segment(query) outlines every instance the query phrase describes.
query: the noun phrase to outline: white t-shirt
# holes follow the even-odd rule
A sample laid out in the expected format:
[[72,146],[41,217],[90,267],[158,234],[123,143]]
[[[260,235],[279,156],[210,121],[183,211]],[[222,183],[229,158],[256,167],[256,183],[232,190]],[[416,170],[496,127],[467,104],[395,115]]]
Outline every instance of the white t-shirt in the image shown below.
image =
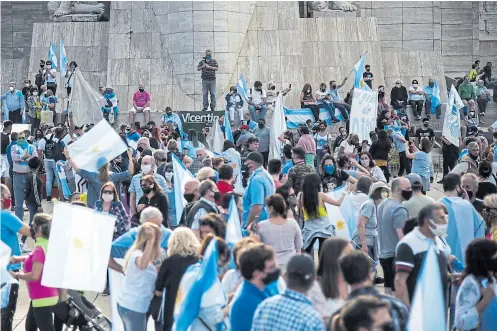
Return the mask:
[[266,93],[264,89],[263,88],[261,92],[255,90],[253,87],[250,91],[251,91],[250,95],[252,103],[253,103],[257,105],[262,103],[262,98],[264,98],[266,97]]
[[[337,151],[340,151],[341,147],[344,147],[344,152],[346,155],[354,153],[355,147],[355,146],[348,143],[348,140],[345,140],[341,142],[339,148],[338,147]],[[337,154],[338,156],[338,153]]]
[[48,70],[55,76],[53,77],[49,74],[47,74],[45,83],[56,83],[56,77],[55,79],[56,73],[56,69],[52,69],[54,68]]

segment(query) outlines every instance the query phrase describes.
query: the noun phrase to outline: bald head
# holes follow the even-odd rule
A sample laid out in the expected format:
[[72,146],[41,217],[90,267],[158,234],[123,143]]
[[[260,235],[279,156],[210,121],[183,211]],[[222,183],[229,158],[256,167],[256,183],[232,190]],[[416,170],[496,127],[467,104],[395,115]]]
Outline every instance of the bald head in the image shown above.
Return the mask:
[[403,177],[398,177],[393,180],[391,185],[392,197],[392,198],[401,202],[407,200],[409,200],[409,191],[411,195],[412,194],[412,190],[410,181],[407,178]]
[[200,183],[196,178],[185,183],[184,188],[184,196],[187,201],[190,202],[198,200],[200,197],[199,191]]

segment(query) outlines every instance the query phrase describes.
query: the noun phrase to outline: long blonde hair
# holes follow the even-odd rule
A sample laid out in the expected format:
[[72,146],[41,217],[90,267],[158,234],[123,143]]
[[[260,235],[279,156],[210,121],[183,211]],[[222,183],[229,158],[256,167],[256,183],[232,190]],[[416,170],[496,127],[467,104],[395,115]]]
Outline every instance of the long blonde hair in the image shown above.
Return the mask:
[[160,246],[162,239],[162,232],[160,227],[152,223],[147,222],[141,226],[136,239],[126,254],[124,261],[123,270],[126,270],[127,265],[130,257],[133,252],[137,250],[141,250],[143,252],[148,241],[149,240],[145,232],[146,228],[152,228],[155,232],[155,236],[154,249],[151,260],[149,263],[154,261],[160,258],[161,254],[161,246]]

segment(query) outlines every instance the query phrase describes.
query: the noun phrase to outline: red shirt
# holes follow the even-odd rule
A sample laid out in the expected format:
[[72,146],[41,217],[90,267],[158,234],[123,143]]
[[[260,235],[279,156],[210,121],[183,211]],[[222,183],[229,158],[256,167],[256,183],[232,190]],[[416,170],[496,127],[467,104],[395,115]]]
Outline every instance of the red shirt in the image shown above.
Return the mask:
[[228,183],[222,180],[219,180],[217,183],[217,187],[220,193],[220,196],[219,201],[216,201],[217,204],[220,205],[222,199],[225,194],[233,191],[233,187]]

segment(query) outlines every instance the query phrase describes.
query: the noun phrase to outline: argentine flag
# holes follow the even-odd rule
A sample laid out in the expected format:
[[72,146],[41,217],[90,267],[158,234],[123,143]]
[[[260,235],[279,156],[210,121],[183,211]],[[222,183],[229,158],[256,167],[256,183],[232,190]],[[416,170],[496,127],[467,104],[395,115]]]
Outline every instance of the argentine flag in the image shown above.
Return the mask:
[[435,114],[436,112],[437,107],[441,105],[440,93],[440,89],[435,79],[434,81],[434,85],[432,89],[431,102],[431,106],[430,110],[432,114]]
[[281,159],[282,148],[283,144],[278,138],[283,132],[287,130],[287,126],[286,125],[283,101],[283,96],[281,92],[277,97],[274,109],[272,122],[270,134],[269,159]]
[[65,49],[63,40],[60,40],[60,68],[61,76],[65,76],[66,74],[66,69],[68,61],[67,62],[67,57]]
[[223,127],[224,125],[225,131],[225,139],[227,140],[231,140],[229,141],[234,142],[234,140],[231,125],[228,116],[228,111],[225,111],[224,120]]
[[193,176],[189,171],[175,154],[171,153],[172,158],[173,170],[174,187],[176,218],[179,224],[183,210],[187,203],[186,199],[184,197],[184,187],[185,183],[195,178]]
[[[173,329],[177,331],[188,331],[192,325],[200,314],[200,307],[204,294],[214,286],[218,280],[218,253],[217,240],[212,239],[208,246],[201,262],[189,267],[183,276],[180,284],[176,300],[175,325]],[[209,299],[216,301],[214,297],[209,296]]]
[[[234,196],[232,197],[230,202],[228,215],[229,217],[227,222],[226,237],[226,241],[232,251],[237,242],[243,238],[241,228],[241,224],[239,215]],[[230,269],[234,269],[236,267],[234,259],[231,253],[230,265]]]
[[54,43],[51,43],[51,45],[48,51],[48,58],[52,63],[52,67],[53,69],[57,69],[57,65],[58,61],[56,53],[56,48]]
[[365,59],[366,55],[365,55],[361,57],[361,58],[354,66],[354,88],[356,88],[366,90],[371,90],[368,85],[364,82],[363,77],[363,75],[365,67]]
[[[352,207],[350,201],[350,199],[347,194],[342,203],[341,206],[336,206],[328,204],[325,204],[329,219],[335,228],[337,238],[340,237],[350,241],[352,237],[352,233],[356,226],[353,217]],[[332,197],[333,199],[338,200],[345,189],[345,185],[335,189],[331,192],[325,193]],[[349,227],[349,223],[352,228],[351,230]]]
[[440,269],[435,248],[432,244],[425,255],[420,274],[418,278],[412,302],[411,309],[407,329],[408,331],[431,330],[446,330],[446,314],[442,283],[440,273]]
[[237,91],[246,103],[247,101],[248,103],[248,91],[245,79],[244,78],[242,74],[239,79],[237,83]]

